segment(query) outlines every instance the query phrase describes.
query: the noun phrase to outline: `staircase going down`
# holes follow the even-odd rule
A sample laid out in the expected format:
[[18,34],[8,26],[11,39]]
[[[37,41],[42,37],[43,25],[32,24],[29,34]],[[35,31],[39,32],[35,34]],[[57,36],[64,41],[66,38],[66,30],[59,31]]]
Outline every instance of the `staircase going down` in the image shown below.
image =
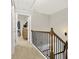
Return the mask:
[[47,59],[67,59],[67,54],[68,44],[67,40],[65,43],[53,30],[53,29],[52,27],[50,32],[42,31],[36,31],[32,30],[32,41],[34,45],[38,48],[43,55],[47,57]]

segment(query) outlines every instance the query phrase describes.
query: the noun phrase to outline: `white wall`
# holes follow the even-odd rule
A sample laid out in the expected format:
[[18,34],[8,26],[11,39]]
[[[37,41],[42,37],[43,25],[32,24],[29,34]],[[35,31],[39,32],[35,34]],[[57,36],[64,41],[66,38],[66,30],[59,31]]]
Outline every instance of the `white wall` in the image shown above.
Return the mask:
[[68,12],[67,8],[66,8],[58,12],[56,12],[56,13],[51,15],[50,18],[50,27],[52,27],[57,34],[64,40],[67,40],[67,37],[65,37],[64,32],[66,31],[68,34]]
[[34,11],[32,15],[31,24],[32,31],[33,30],[39,30],[46,31],[50,31],[51,26],[58,35],[59,36],[65,41],[65,39],[66,41],[68,37],[65,37],[64,33],[65,31],[68,32],[68,12],[67,8],[64,9],[51,15],[42,14],[38,12],[36,12]]
[[44,31],[42,30],[47,31],[49,30],[49,16],[44,14],[42,14],[38,12],[36,12],[34,11],[32,15],[31,24],[32,30],[41,30]]

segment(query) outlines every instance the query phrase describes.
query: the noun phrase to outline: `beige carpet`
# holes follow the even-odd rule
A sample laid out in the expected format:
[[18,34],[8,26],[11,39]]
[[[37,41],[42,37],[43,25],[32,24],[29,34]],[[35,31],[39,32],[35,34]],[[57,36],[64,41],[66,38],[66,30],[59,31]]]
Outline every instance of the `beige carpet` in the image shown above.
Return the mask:
[[16,47],[15,48],[15,52],[13,56],[12,55],[12,59],[45,59],[44,56],[41,55],[32,45],[33,44],[31,44],[26,41],[20,40],[19,42],[18,40]]

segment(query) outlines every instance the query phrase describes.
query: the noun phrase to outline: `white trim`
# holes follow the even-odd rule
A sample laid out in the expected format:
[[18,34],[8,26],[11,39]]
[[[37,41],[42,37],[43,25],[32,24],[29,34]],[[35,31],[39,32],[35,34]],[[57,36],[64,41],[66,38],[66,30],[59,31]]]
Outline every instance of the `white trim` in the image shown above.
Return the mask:
[[22,10],[20,10],[16,9],[16,13],[19,14],[30,16],[32,15],[32,10],[26,10],[28,11]]
[[18,39],[17,32],[17,24],[18,18],[18,14],[16,12],[16,40],[15,43]]
[[31,43],[34,48],[46,59],[47,59],[38,49],[35,45]]
[[16,10],[17,15],[19,15],[19,14],[28,16],[28,21],[27,19],[28,25],[28,42],[32,43],[31,42],[31,17],[32,13],[31,10],[27,11],[21,10]]
[[28,19],[28,40],[31,44],[31,16],[29,16]]

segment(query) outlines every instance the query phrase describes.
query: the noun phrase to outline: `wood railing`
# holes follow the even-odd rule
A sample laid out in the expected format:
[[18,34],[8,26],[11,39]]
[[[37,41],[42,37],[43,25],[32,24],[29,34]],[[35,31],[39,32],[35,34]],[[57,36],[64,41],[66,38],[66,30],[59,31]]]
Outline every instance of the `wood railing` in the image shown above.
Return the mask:
[[[66,43],[54,32],[52,27],[50,32],[51,38],[50,40],[51,42],[48,43],[52,46],[50,47],[50,59],[56,59],[59,58],[62,59],[63,58],[63,59],[67,59],[67,46],[68,46],[67,42]],[[66,54],[66,55],[63,55]],[[66,52],[65,51],[66,51]],[[65,52],[65,53],[64,52]]]
[[[49,48],[42,51],[42,53],[47,51],[48,52],[51,54],[49,56],[47,52],[47,56],[50,57],[47,59],[67,59],[67,53],[68,43],[63,41],[53,30],[53,29],[52,27],[50,32],[44,31],[36,31],[32,30],[32,32],[35,32],[39,34],[39,33],[44,34],[48,34],[49,36],[48,41],[49,39],[49,43],[47,44],[49,44]],[[35,36],[34,33],[33,36]],[[38,39],[39,39],[39,38],[38,37]],[[40,44],[41,44],[41,43],[40,42]]]

